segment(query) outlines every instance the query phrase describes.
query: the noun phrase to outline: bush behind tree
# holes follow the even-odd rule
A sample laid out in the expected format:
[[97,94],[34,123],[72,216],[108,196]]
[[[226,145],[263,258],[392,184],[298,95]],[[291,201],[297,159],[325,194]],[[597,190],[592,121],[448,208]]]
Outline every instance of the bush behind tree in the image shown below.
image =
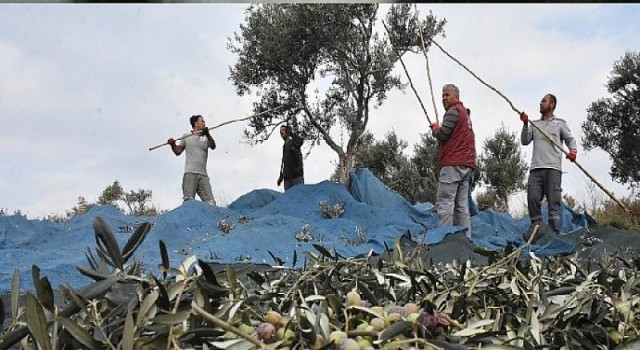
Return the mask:
[[503,125],[498,129],[492,137],[484,141],[482,151],[478,157],[478,166],[481,180],[488,188],[487,193],[477,200],[483,204],[478,204],[480,208],[492,207],[500,211],[509,212],[509,197],[516,192],[525,188],[525,179],[528,167],[523,158],[519,142],[518,143],[514,132],[509,132]]
[[[438,144],[434,139],[422,133],[420,143],[414,145],[413,156],[406,156],[406,150],[409,144],[404,140],[399,139],[393,130],[385,134],[385,138],[377,141],[369,131],[363,134],[360,148],[354,159],[354,168],[367,168],[390,189],[401,195],[412,204],[423,202],[435,203],[438,180],[438,173],[439,169],[437,163]],[[336,169],[331,179],[336,182],[339,177],[339,169]]]

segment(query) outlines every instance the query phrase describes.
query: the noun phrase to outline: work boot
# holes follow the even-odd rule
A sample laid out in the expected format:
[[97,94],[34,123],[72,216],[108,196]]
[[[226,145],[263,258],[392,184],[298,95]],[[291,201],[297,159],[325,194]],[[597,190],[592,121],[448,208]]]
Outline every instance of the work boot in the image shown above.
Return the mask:
[[558,234],[551,229],[547,224],[541,224],[540,227],[538,234],[536,235],[537,237],[535,244],[540,245],[545,245],[553,238],[558,236]]

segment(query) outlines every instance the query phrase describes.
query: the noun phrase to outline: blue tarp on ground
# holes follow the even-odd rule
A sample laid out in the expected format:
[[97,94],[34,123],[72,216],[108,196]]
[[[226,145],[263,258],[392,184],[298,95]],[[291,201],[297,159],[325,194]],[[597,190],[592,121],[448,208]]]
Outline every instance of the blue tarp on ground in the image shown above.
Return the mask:
[[[189,201],[171,211],[157,216],[139,217],[124,215],[111,205],[96,206],[83,215],[79,215],[64,223],[56,223],[40,220],[29,220],[19,215],[0,217],[0,292],[9,292],[13,273],[16,267],[21,273],[21,291],[34,289],[31,279],[31,265],[39,265],[42,277],[47,276],[53,287],[66,283],[73,287],[80,287],[92,281],[77,271],[75,266],[88,266],[85,256],[87,249],[94,251],[96,245],[93,227],[93,219],[98,215],[108,223],[122,247],[128,239],[134,227],[145,221],[151,222],[153,227],[133,258],[145,262],[147,271],[157,275],[160,262],[159,241],[163,240],[168,248],[172,267],[193,254],[205,261],[224,263],[248,262],[276,264],[271,254],[285,261],[285,266],[291,266],[294,250],[298,258],[297,268],[301,266],[306,252],[319,253],[312,244],[319,244],[346,257],[363,255],[373,251],[380,254],[386,245],[390,247],[403,235],[411,236],[414,241],[436,246],[447,234],[464,234],[465,229],[460,227],[437,227],[437,216],[429,202],[413,206],[396,193],[389,190],[365,168],[352,173],[351,194],[343,185],[327,181],[316,184],[296,186],[284,193],[266,189],[258,189],[243,195],[227,207],[214,207],[199,201]],[[487,210],[472,218],[472,245],[493,250],[500,250],[510,243],[516,246],[524,244],[522,235],[529,225],[528,218],[516,220],[505,214]],[[552,256],[569,254],[575,250],[573,244],[555,237],[543,246],[532,245],[532,251],[541,256]],[[564,208],[562,233],[569,233],[586,226],[586,217]],[[339,218],[334,219],[322,217],[319,207],[323,201],[330,206],[340,203],[345,211]],[[220,229],[221,223],[233,228],[227,233]],[[300,240],[304,236],[310,240]]]

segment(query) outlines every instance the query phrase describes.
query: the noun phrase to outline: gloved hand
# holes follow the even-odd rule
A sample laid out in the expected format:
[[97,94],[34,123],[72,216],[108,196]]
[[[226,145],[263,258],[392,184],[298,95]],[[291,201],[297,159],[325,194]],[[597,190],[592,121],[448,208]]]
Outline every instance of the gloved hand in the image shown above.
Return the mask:
[[435,130],[439,128],[439,125],[436,123],[432,123],[430,126],[430,127],[433,133],[434,131],[435,133]]
[[283,181],[283,176],[281,173],[277,181],[277,186],[280,186]]
[[576,160],[577,155],[577,151],[575,150],[570,150],[570,151],[567,156],[567,157],[571,162],[575,162]]
[[202,131],[202,135],[205,136],[210,136],[209,130],[206,126]]
[[175,138],[170,138],[167,140],[167,144],[172,145],[170,146],[174,146],[176,144],[176,140],[173,139]]
[[525,112],[521,112],[520,116],[520,120],[525,124],[523,125],[527,125],[528,123],[528,116]]

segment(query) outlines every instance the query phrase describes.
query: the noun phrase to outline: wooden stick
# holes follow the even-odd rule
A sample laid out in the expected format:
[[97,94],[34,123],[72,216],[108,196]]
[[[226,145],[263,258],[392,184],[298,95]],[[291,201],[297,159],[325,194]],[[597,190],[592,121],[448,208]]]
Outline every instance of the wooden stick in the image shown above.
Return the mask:
[[[492,86],[485,82],[458,60],[451,55],[440,46],[435,40],[431,39],[431,42],[437,46],[440,50],[470,73],[474,77],[499,95],[508,102],[512,109],[514,111],[519,114],[521,113],[505,95]],[[630,209],[610,191],[608,190],[585,169],[576,161],[574,164],[590,179],[623,209],[624,209],[627,214],[631,213]],[[566,156],[570,153],[563,148],[562,144],[558,143],[539,127],[534,122],[529,123],[537,130],[543,134],[550,142],[561,150]]]
[[[413,91],[415,95],[418,100],[421,107],[426,117],[429,124],[433,124],[432,123],[424,106],[421,99],[414,86],[412,82],[411,78],[405,65],[400,54],[395,48],[391,42],[391,39],[390,41],[391,45],[394,52],[395,52],[399,59]],[[382,22],[386,31],[390,39],[390,33],[388,28],[385,22],[383,20]]]
[[[212,130],[219,127],[236,122],[242,121],[255,117],[262,115],[269,112],[274,111],[282,107],[283,106],[279,106],[274,108],[246,117],[227,121],[215,126],[207,128],[208,130]],[[176,141],[181,140],[188,137],[200,134],[203,132],[201,131],[200,131],[196,133],[187,134],[183,136],[176,139],[174,140]],[[168,145],[168,143],[166,142],[149,148],[149,151],[151,151],[166,145]]]
[[415,21],[416,19],[416,24],[418,28],[421,41],[421,46],[424,57],[425,55],[427,73],[428,81],[430,89],[433,107],[434,107],[434,111],[437,125],[439,122],[439,117],[434,95],[433,90],[434,92],[430,72],[430,68],[424,40],[422,33],[422,28],[419,21],[417,14],[418,14],[417,4],[414,4],[416,13]]
[[514,106],[512,102],[503,94],[495,88],[487,83],[485,82],[467,67],[458,60],[451,55],[440,46],[435,40],[431,39],[430,41],[434,44],[446,55],[457,63],[478,80],[483,84],[495,92],[507,101],[511,107],[514,112],[520,113]]

